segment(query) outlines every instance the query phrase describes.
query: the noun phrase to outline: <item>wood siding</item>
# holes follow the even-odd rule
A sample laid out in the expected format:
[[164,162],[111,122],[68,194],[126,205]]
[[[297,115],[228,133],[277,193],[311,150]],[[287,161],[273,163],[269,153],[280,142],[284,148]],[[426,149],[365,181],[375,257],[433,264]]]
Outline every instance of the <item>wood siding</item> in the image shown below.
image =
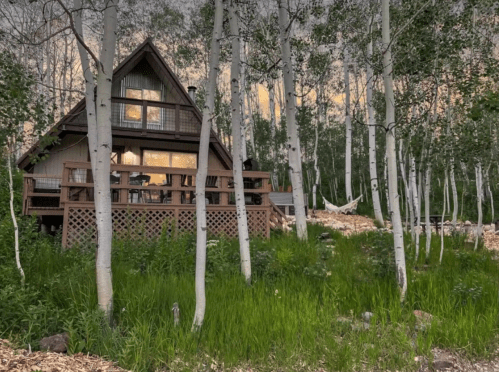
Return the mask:
[[61,141],[61,143],[52,148],[47,159],[39,163],[35,164],[33,173],[49,175],[62,175],[64,161],[74,161],[79,162],[88,160],[88,146],[86,136],[76,135],[70,135],[65,136]]
[[142,60],[130,73],[128,73],[124,78],[113,83],[112,92],[112,97],[121,97],[125,98],[126,88],[147,89],[161,91],[162,101],[164,102],[182,104],[189,104],[181,95],[173,85],[163,79],[162,80],[146,60]]

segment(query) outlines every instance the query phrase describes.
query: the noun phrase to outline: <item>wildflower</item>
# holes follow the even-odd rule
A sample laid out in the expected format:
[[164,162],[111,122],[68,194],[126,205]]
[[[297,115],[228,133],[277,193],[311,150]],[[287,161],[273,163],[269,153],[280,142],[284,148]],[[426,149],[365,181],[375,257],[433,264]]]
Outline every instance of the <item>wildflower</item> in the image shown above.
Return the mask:
[[332,274],[331,270],[330,272],[329,270],[326,274],[326,276],[331,276]]
[[275,290],[275,295],[279,294],[278,293],[278,289]]

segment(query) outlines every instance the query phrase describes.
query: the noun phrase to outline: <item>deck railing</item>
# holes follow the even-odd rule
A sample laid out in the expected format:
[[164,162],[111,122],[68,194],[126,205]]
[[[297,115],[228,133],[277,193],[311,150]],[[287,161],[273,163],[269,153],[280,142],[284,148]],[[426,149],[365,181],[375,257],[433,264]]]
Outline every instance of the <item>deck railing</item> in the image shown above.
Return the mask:
[[60,199],[62,176],[58,175],[30,174],[24,174],[23,214],[28,214],[28,210],[55,210],[60,209]]
[[[184,205],[189,204],[195,204],[195,179],[197,170],[193,169],[147,166],[113,164],[111,167],[110,182],[112,202],[115,205],[143,204],[147,205],[156,204]],[[90,163],[82,162],[65,162],[62,178],[61,189],[61,205],[68,202],[93,203],[93,189],[94,185]],[[206,185],[206,197],[208,205],[228,206],[235,204],[233,174],[231,170],[209,170]],[[269,195],[271,190],[269,182],[270,176],[268,172],[243,171],[245,199],[247,205],[253,205],[270,206]]]

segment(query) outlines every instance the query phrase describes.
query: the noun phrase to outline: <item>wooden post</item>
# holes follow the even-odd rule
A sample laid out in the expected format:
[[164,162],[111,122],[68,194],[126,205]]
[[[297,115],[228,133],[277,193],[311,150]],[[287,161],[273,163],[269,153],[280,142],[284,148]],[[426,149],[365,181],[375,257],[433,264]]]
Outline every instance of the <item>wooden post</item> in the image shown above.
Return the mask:
[[176,104],[175,107],[175,132],[178,133],[180,132],[180,105]]
[[[225,191],[220,193],[220,205],[224,206],[229,205],[229,193]],[[228,177],[221,176],[221,189],[224,190],[228,189]]]
[[[265,236],[268,238],[270,238],[270,222],[271,211],[271,207],[269,206],[266,210],[266,217],[265,232]],[[267,196],[269,195],[267,194],[266,194]]]
[[147,101],[143,101],[142,118],[142,128],[145,130],[147,130]]
[[68,233],[69,223],[68,225],[69,219],[69,209],[67,205],[64,206],[63,222],[63,226],[62,243],[63,248],[69,248],[67,244],[68,242]]
[[176,301],[173,305],[172,312],[173,312],[174,320],[174,327],[175,327],[179,326],[180,320],[180,311],[179,306],[177,302]]
[[181,203],[181,190],[180,192],[181,184],[181,178],[182,176],[178,174],[173,174],[172,177],[172,189],[173,187],[172,194],[172,205],[180,205]]
[[[120,189],[120,195],[119,202],[123,204],[124,203],[128,203],[129,190],[127,189]],[[120,181],[120,185],[129,185],[129,172],[127,171],[122,171],[121,174]]]
[[[69,187],[67,186],[62,186],[61,189],[60,204],[62,204],[68,201],[69,199]],[[64,165],[62,177],[62,184],[69,182],[70,169],[66,167],[65,163]]]

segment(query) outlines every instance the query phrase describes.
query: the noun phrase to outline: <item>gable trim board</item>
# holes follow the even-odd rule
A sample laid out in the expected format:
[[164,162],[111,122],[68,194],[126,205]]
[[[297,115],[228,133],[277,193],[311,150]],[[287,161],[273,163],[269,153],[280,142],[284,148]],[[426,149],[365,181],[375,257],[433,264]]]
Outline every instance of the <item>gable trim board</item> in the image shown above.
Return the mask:
[[[138,65],[141,61],[145,60],[165,85],[169,83],[185,103],[176,103],[173,105],[178,105],[190,107],[201,126],[202,120],[202,114],[183,86],[178,78],[168,66],[159,51],[149,37],[116,67],[113,73],[113,83],[120,81]],[[85,123],[80,122],[76,122],[77,117],[83,113],[86,106],[84,97],[56,124],[48,131],[47,135],[57,136],[61,138],[70,133],[88,133],[85,117]],[[130,137],[139,138],[154,133],[155,139],[162,140],[176,140],[192,142],[199,142],[200,138],[199,135],[174,132],[161,131],[114,127],[112,129],[113,137]],[[210,141],[210,147],[219,159],[228,169],[232,169],[232,157],[225,146],[215,132],[211,128]],[[33,164],[30,163],[30,156],[35,156],[39,154],[43,151],[50,150],[53,146],[48,147],[44,149],[40,148],[40,143],[38,140],[28,151],[23,154],[17,162],[18,167],[25,170],[33,169]]]

